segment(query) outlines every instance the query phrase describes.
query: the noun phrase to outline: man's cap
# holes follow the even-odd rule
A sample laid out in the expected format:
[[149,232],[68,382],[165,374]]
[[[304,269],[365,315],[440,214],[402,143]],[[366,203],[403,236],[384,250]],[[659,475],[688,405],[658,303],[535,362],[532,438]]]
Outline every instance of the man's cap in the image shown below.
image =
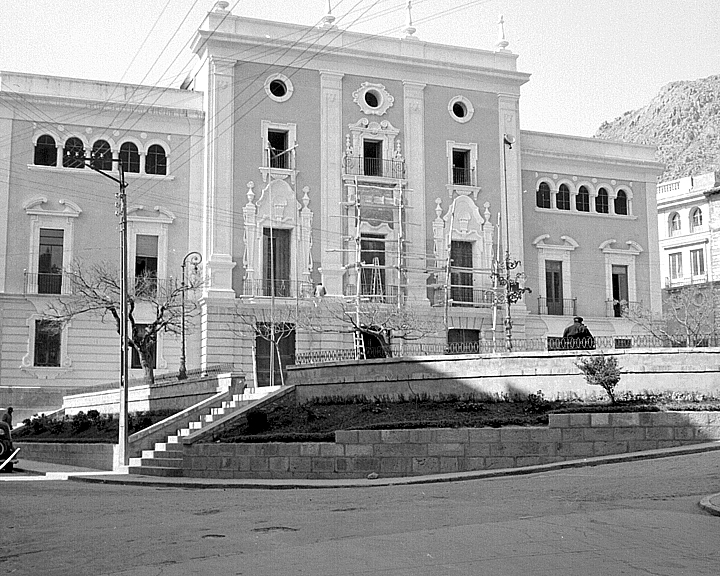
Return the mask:
[[577,316],[575,316],[574,319],[575,322],[583,322],[583,317]]

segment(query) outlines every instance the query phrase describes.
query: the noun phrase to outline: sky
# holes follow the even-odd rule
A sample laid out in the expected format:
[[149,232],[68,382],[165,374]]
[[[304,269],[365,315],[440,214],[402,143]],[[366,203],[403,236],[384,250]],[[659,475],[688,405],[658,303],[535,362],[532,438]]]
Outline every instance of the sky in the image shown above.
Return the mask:
[[[520,115],[522,129],[591,137],[602,122],[647,104],[663,85],[676,80],[692,80],[720,73],[720,1],[708,0],[412,0],[412,16],[419,40],[492,50],[498,40],[498,16],[503,13],[509,49],[519,55],[518,70],[532,74],[530,81],[521,88]],[[0,70],[177,87],[195,62],[189,47],[192,36],[216,0],[124,0],[118,3],[101,0],[0,0]],[[330,0],[339,27],[366,33],[401,36],[407,13],[405,0]],[[327,0],[229,0],[234,15],[314,25],[327,12]]]

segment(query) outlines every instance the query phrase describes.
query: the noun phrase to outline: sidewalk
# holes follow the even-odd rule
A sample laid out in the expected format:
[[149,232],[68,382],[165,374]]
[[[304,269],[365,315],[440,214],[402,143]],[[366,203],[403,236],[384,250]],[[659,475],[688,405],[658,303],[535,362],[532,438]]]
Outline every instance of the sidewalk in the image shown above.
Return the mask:
[[[47,480],[69,480],[96,483],[136,486],[173,487],[200,489],[225,489],[234,488],[257,489],[307,489],[348,488],[437,483],[532,474],[564,469],[676,456],[720,450],[720,441],[695,445],[589,458],[528,467],[405,477],[312,480],[308,479],[218,479],[175,477],[161,477],[126,474],[121,472],[103,471],[21,459],[14,475],[18,480],[18,474],[31,475],[45,475]],[[700,506],[709,513],[720,515],[720,493],[703,498]]]

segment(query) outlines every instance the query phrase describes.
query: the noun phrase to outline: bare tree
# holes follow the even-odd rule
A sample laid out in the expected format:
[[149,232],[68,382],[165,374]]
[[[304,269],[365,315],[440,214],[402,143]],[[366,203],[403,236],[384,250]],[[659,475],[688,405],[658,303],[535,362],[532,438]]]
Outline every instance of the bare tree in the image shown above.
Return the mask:
[[[181,334],[183,308],[186,318],[196,316],[199,304],[190,296],[202,285],[198,277],[191,277],[184,286],[176,282],[158,279],[150,273],[134,278],[134,284],[128,286],[128,345],[137,352],[147,383],[154,383],[154,372],[152,358],[158,335],[160,331]],[[119,273],[116,268],[106,262],[87,265],[77,260],[64,272],[69,284],[69,294],[49,304],[43,315],[45,319],[63,323],[81,315],[97,316],[103,323],[109,318],[114,322],[117,332],[121,334],[121,307],[122,291]],[[139,311],[144,315],[141,319],[137,319]],[[185,301],[183,306],[183,291],[185,295]]]
[[[314,308],[307,308],[307,316],[299,321],[310,330],[318,333],[333,331],[340,333],[358,333],[368,341],[377,343],[379,350],[373,350],[373,354],[384,357],[392,356],[392,340],[411,341],[418,340],[430,334],[438,332],[437,324],[418,313],[409,306],[398,306],[380,301],[371,297],[357,302],[355,298],[321,298]],[[335,327],[328,326],[328,319],[334,320]]]
[[[268,342],[271,352],[269,359],[269,376],[271,385],[274,384],[275,374],[275,366],[277,366],[282,385],[284,382],[285,369],[281,352],[281,341],[294,336],[299,318],[297,307],[285,301],[276,302],[269,307],[251,306],[240,304],[236,307],[234,314],[234,321],[230,326],[231,331],[241,336],[251,337],[255,342],[257,338]],[[258,357],[257,345],[253,342],[253,353],[256,366]]]
[[623,317],[627,318],[643,328],[656,337],[670,344],[679,345],[695,346],[705,344],[716,332],[715,319],[716,290],[711,286],[693,285],[666,290],[663,295],[663,311],[661,319],[654,316],[649,309],[641,305],[634,305],[630,306],[625,302],[619,302]]

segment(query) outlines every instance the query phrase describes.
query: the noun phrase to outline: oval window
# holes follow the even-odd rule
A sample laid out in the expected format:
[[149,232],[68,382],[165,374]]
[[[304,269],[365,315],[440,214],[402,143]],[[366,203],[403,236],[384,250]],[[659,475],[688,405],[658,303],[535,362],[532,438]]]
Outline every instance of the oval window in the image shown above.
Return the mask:
[[287,93],[287,87],[283,81],[278,79],[274,79],[276,80],[271,81],[269,88],[271,94],[278,98],[284,97]]

